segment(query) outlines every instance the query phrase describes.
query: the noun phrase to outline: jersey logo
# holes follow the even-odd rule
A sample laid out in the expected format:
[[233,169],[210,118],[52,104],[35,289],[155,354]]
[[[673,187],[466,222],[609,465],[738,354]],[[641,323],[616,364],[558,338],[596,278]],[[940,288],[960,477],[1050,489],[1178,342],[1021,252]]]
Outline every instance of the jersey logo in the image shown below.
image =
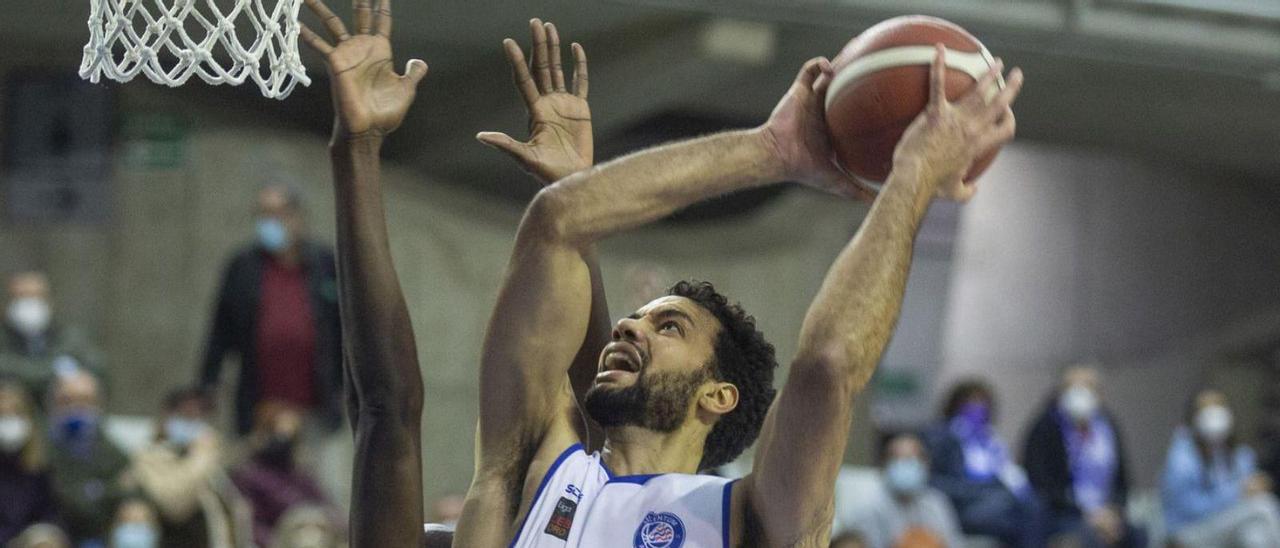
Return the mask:
[[634,538],[634,548],[680,548],[683,544],[685,537],[685,530],[683,522],[674,514],[667,512],[649,512],[636,531]]
[[567,541],[576,509],[578,503],[566,497],[561,497],[557,504],[551,517],[543,533],[545,533]]

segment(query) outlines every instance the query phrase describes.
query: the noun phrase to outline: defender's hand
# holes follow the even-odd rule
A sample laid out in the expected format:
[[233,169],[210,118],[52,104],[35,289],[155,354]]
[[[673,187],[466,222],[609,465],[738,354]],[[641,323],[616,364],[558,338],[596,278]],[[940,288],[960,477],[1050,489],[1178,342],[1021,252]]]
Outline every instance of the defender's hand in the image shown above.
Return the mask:
[[536,78],[531,74],[522,50],[514,40],[504,39],[503,46],[512,69],[516,86],[524,99],[530,118],[530,139],[526,142],[520,142],[503,133],[483,132],[477,135],[478,140],[510,155],[527,171],[546,185],[593,165],[593,144],[590,109],[587,101],[588,87],[587,59],[583,48],[575,42],[571,46],[575,61],[572,93],[567,89],[561,62],[560,42],[556,26],[533,19],[529,22],[533,43],[531,49]]
[[353,0],[356,35],[349,34],[341,19],[320,0],[305,0],[307,5],[324,23],[336,41],[335,47],[303,24],[300,36],[311,48],[325,56],[332,83],[331,91],[335,110],[335,137],[347,138],[368,135],[382,136],[395,130],[403,120],[414,98],[417,86],[428,71],[427,64],[418,58],[408,61],[404,75],[395,74],[389,38],[392,24],[389,0],[381,0],[375,16],[371,0]]
[[780,101],[763,127],[763,133],[777,156],[787,176],[809,186],[839,195],[864,200],[874,199],[874,195],[841,170],[836,163],[827,128],[823,98],[831,80],[832,66],[828,59],[821,57],[809,60],[803,67],[786,94]]
[[946,79],[945,49],[937,44],[937,51],[931,69],[930,100],[924,111],[910,125],[899,142],[894,154],[894,168],[916,169],[922,181],[935,187],[940,197],[960,202],[967,202],[976,192],[975,184],[967,184],[962,180],[977,157],[1013,139],[1016,123],[1011,107],[1023,84],[1022,70],[1015,68],[1006,80],[1007,84],[988,103],[983,92],[993,86],[1003,65],[1000,61],[963,97],[953,104],[945,96]]

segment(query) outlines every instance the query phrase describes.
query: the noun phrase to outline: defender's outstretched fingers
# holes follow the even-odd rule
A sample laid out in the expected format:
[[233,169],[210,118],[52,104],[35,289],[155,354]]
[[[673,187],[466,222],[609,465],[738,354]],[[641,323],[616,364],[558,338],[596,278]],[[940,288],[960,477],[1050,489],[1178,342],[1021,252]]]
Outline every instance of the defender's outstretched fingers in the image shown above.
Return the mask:
[[381,0],[375,12],[375,25],[374,34],[389,38],[391,37],[393,21],[391,7],[391,0]]
[[558,92],[562,92],[566,91],[565,80],[562,67],[561,57],[560,42],[557,30],[553,23],[545,23],[545,29],[548,39],[548,52],[551,68],[552,83],[554,91]]
[[327,55],[334,50],[334,47],[304,24],[300,24],[300,36],[304,42],[311,48],[322,55]]
[[945,61],[945,47],[940,43],[935,44],[935,56],[930,71],[930,95],[929,108],[940,108],[947,103],[946,92],[946,73],[947,69]]
[[528,156],[528,144],[516,140],[505,133],[497,132],[481,132],[476,135],[477,140],[486,145],[492,147],[508,154],[523,162],[527,162],[531,159]]
[[412,59],[406,63],[405,73],[402,78],[410,83],[411,86],[416,87],[429,71],[429,67],[427,63],[420,59]]
[[341,19],[335,14],[320,0],[305,0],[306,5],[317,17],[321,19],[336,41],[341,42],[350,38],[350,35]]
[[531,47],[533,70],[537,87],[540,93],[547,94],[554,91],[550,69],[550,61],[548,57],[546,45],[547,39],[546,30],[541,21],[536,18],[530,21],[530,27],[533,43]]
[[584,48],[579,44],[575,42],[571,47],[575,60],[574,85],[574,94],[581,98],[586,99],[588,95],[589,80],[588,71],[588,63]]
[[521,48],[514,40],[509,38],[504,40],[503,45],[508,61],[512,68],[514,82],[527,106],[531,106],[541,96],[534,81]]
[[372,0],[353,0],[353,18],[357,34],[366,34],[370,33],[372,26],[373,13]]

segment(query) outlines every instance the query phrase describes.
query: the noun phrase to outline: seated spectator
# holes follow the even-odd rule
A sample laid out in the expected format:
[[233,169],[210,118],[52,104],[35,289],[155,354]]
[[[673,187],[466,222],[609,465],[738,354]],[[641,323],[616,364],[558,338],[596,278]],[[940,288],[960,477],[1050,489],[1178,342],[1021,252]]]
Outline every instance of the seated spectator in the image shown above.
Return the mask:
[[253,539],[260,546],[270,546],[273,530],[280,519],[292,507],[302,504],[318,505],[327,508],[333,523],[342,524],[341,515],[329,502],[317,483],[310,475],[294,466],[303,418],[301,410],[289,404],[274,401],[262,403],[257,410],[255,423],[249,439],[251,453],[248,460],[234,469],[231,474],[232,481],[249,501],[253,512]]
[[103,374],[100,354],[81,330],[56,318],[50,303],[50,288],[47,278],[40,272],[20,272],[9,277],[7,285],[7,306],[0,341],[0,376],[16,378],[24,384],[30,394],[42,395],[47,393],[50,385],[58,373],[65,374],[79,368],[99,376]]
[[857,533],[863,545],[869,548],[893,548],[901,546],[963,548],[963,541],[954,511],[945,495],[928,484],[928,459],[920,439],[911,434],[900,434],[889,439],[882,453],[881,481],[873,491],[860,494],[870,500],[868,504],[860,505],[861,510],[854,516],[842,519],[843,528]]
[[127,456],[105,436],[102,426],[102,412],[98,381],[88,373],[78,371],[56,378],[49,399],[50,472],[56,508],[69,536],[77,544],[105,540],[115,509],[125,494],[122,477],[129,464]]
[[1128,490],[1124,451],[1116,419],[1102,405],[1098,370],[1090,366],[1073,366],[1064,372],[1061,383],[1030,430],[1024,444],[1023,461],[1030,482],[1048,512],[1048,531],[1050,538],[1088,548],[1118,546],[1134,548],[1145,545],[1145,535],[1126,521],[1125,512]]
[[135,455],[130,470],[130,478],[136,482],[141,494],[153,503],[158,513],[163,545],[195,548],[233,545],[235,537],[234,508],[241,501],[221,467],[223,453],[217,432],[209,425],[211,405],[199,389],[181,389],[167,395],[161,416],[157,420],[157,434],[154,444]]
[[995,537],[1007,545],[1022,547],[1042,546],[1044,542],[1042,510],[1026,479],[1025,473],[1010,457],[1005,442],[1001,440],[991,425],[995,410],[995,399],[991,388],[983,381],[971,380],[960,383],[953,388],[946,401],[942,420],[926,432],[924,437],[930,458],[931,485],[947,495],[958,515],[962,531],[967,534]]
[[53,524],[41,523],[30,526],[18,536],[5,545],[8,548],[72,548],[70,541],[62,529]]
[[274,532],[274,537],[270,548],[341,548],[345,540],[339,530],[334,527],[330,509],[323,507],[303,504],[294,506],[282,517]]
[[1175,431],[1161,480],[1161,495],[1167,532],[1178,545],[1190,548],[1232,546],[1251,548],[1280,546],[1280,509],[1274,496],[1270,494],[1271,482],[1266,475],[1257,471],[1254,451],[1238,441],[1232,414],[1224,394],[1215,390],[1204,390],[1195,397],[1186,415],[1186,424]]
[[[115,513],[108,544],[108,548],[156,548],[161,545],[159,541],[160,534],[158,522],[155,510],[142,499],[132,498],[122,502]],[[169,546],[176,547],[185,545],[163,544]]]
[[0,382],[0,547],[5,545],[35,523],[56,521],[43,439],[35,433],[42,432],[36,421],[32,400],[21,385],[11,382]]

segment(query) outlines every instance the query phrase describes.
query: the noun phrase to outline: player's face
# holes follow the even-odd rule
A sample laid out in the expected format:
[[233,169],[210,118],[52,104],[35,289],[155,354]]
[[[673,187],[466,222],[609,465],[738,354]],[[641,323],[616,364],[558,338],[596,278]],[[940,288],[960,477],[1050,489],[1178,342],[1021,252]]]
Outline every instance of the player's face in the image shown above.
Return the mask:
[[665,296],[652,301],[629,316],[618,321],[612,332],[612,341],[603,350],[599,359],[596,384],[623,387],[635,384],[641,376],[650,373],[693,373],[706,366],[713,357],[715,339],[720,328],[718,320],[709,312],[687,297]]
[[693,301],[682,297],[663,297],[644,306],[634,314],[619,321],[613,331],[613,340],[601,353],[595,383],[585,396],[588,414],[604,427],[637,426],[667,432],[677,429],[690,413],[698,389],[710,379],[708,367],[714,355],[714,342],[720,326],[715,317]]

